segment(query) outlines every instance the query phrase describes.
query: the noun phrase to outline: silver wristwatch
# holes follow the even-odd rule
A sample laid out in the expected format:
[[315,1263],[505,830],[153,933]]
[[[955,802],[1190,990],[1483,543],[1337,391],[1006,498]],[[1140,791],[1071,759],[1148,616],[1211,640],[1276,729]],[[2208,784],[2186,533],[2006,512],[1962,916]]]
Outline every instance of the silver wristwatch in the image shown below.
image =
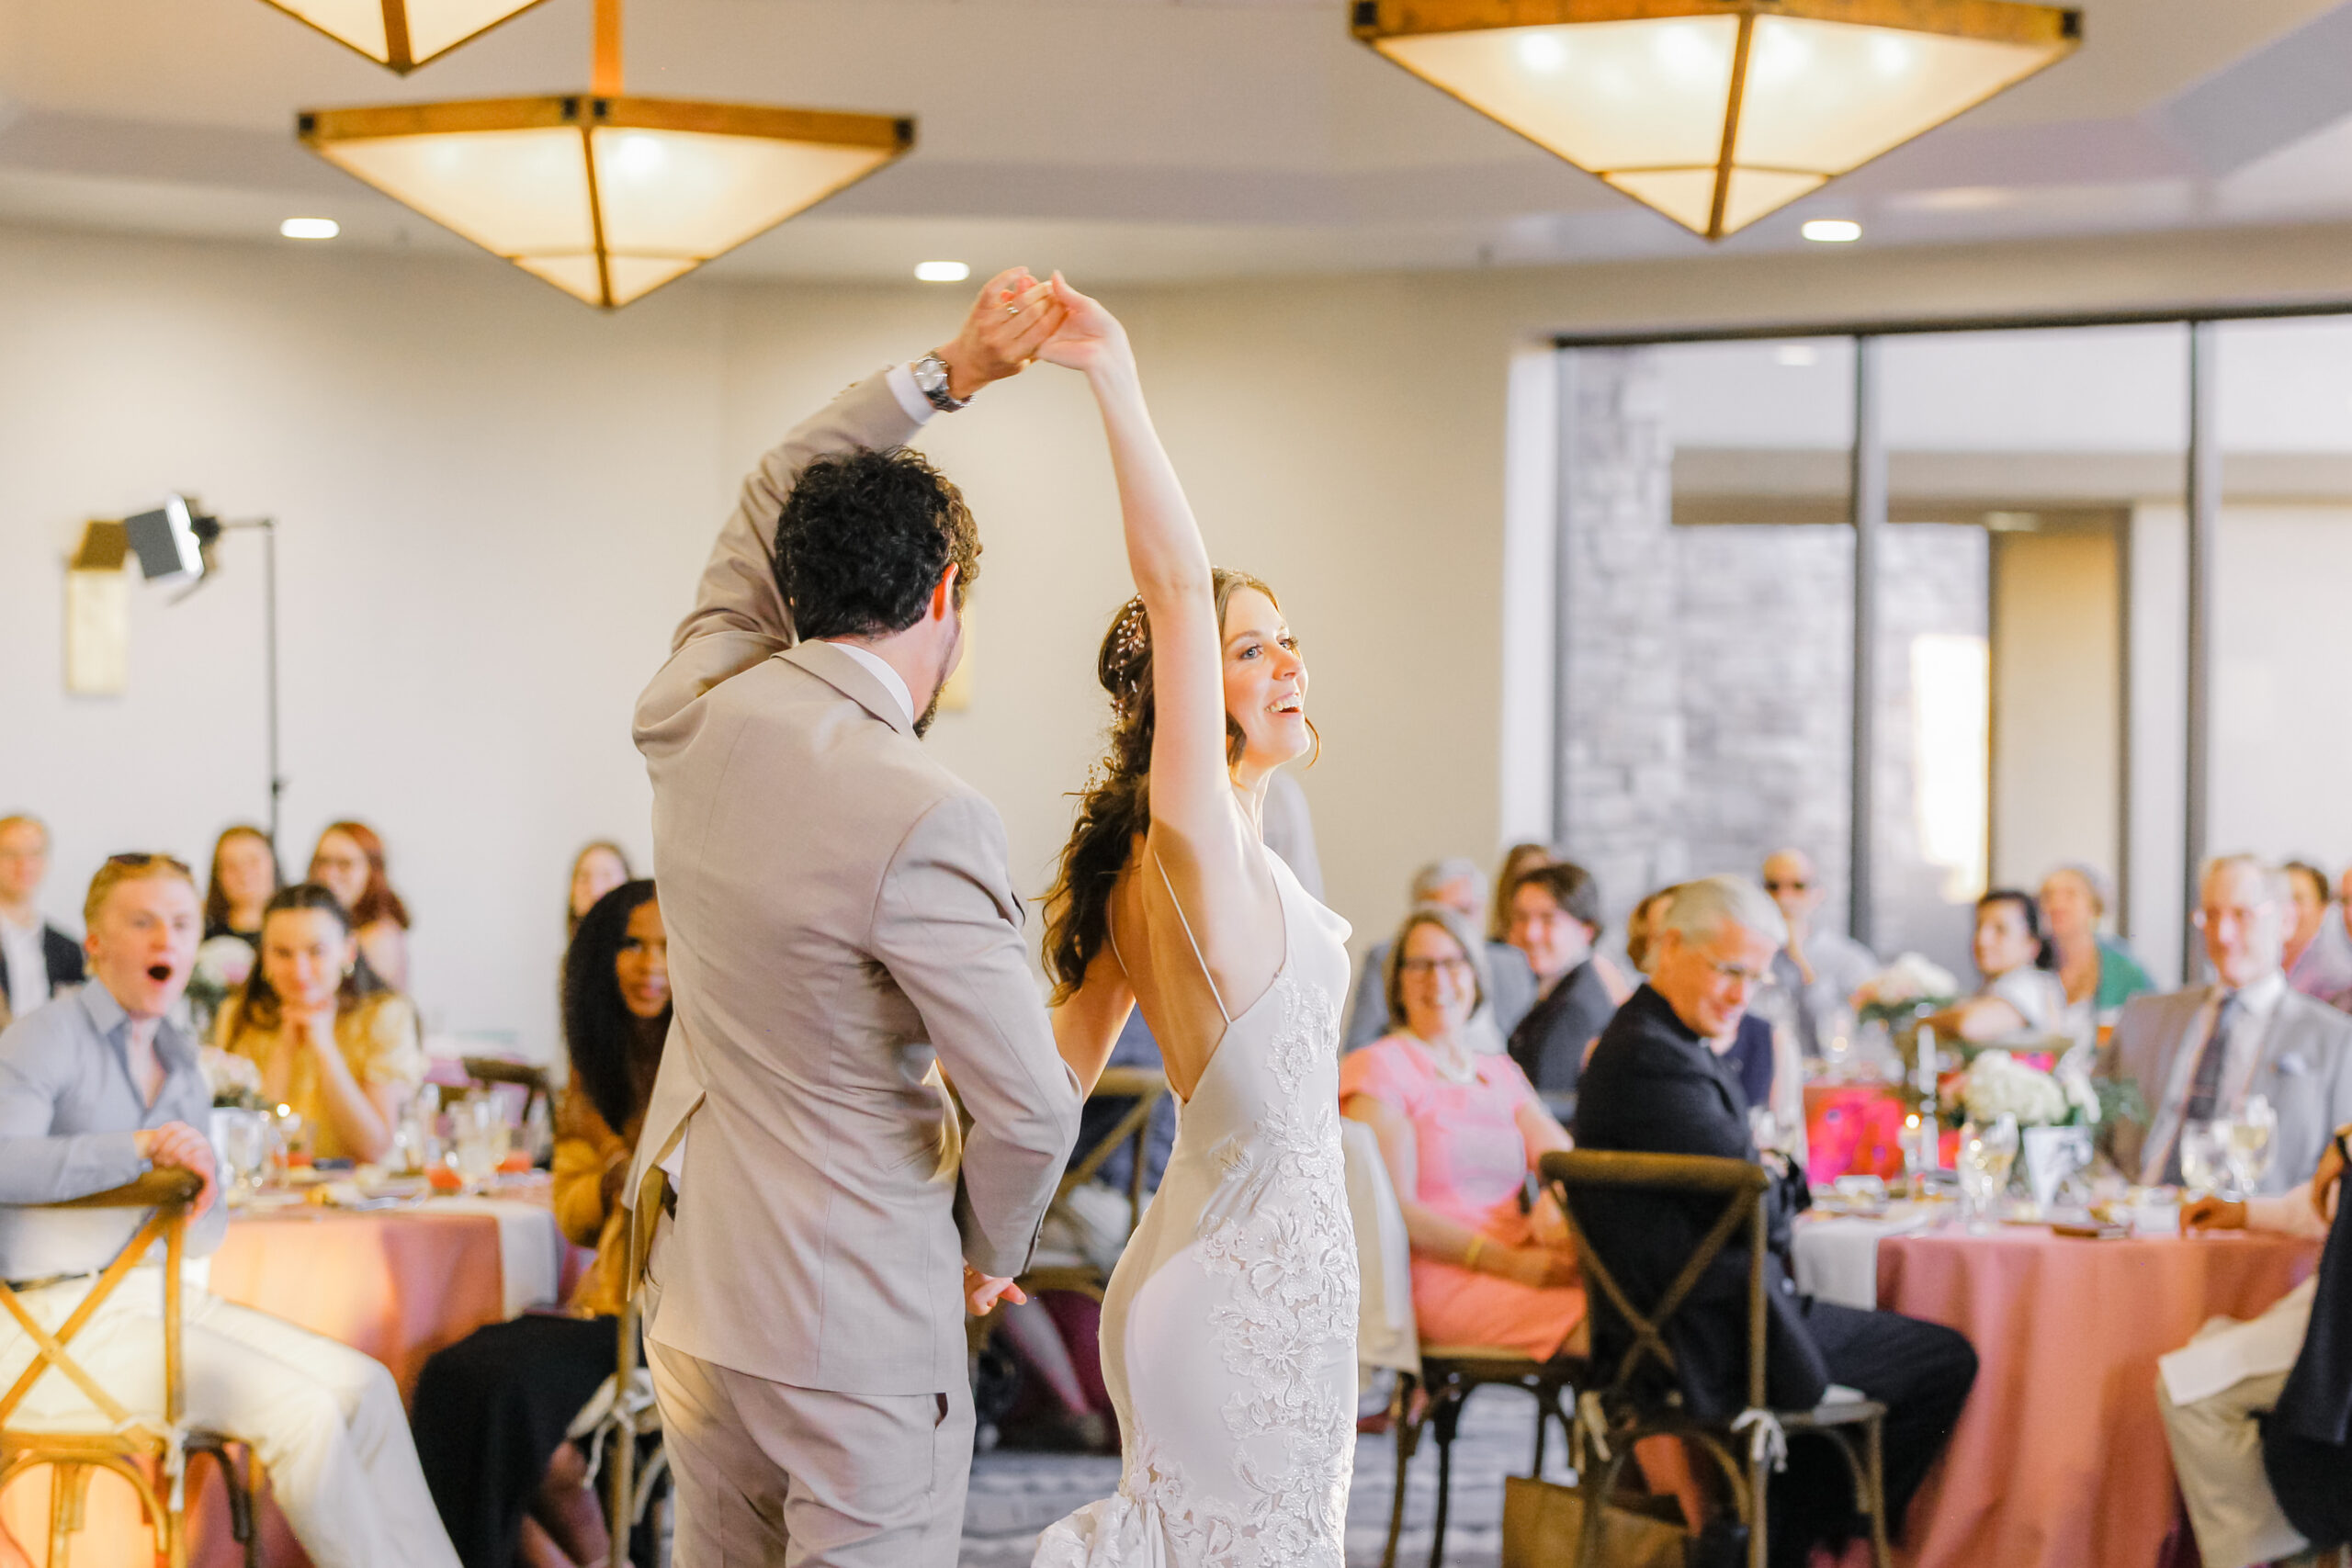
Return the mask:
[[928,401],[937,410],[948,413],[967,407],[971,399],[957,399],[949,391],[949,373],[947,366],[935,351],[912,363],[910,369],[914,382]]

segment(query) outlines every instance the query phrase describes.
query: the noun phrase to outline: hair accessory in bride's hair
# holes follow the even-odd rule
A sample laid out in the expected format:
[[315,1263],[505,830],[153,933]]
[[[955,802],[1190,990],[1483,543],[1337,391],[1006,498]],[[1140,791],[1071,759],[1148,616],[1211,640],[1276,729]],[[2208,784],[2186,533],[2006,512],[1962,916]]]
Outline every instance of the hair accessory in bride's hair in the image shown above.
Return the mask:
[[1113,692],[1114,709],[1124,717],[1140,689],[1142,672],[1148,657],[1148,618],[1140,595],[1136,595],[1123,608],[1113,628],[1111,642],[1117,662],[1116,685]]

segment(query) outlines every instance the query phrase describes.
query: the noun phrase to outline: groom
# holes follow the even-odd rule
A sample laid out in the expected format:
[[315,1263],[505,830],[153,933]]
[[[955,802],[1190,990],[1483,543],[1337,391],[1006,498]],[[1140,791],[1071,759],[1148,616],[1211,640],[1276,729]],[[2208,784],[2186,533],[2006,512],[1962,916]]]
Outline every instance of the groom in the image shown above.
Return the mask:
[[[791,433],[749,477],[665,665],[639,701],[634,735],[651,773],[656,866],[675,995],[674,1019],[631,1172],[639,1236],[651,1233],[644,1281],[646,1348],[677,1484],[677,1568],[791,1562],[831,1568],[946,1568],[957,1553],[973,1431],[959,1280],[976,1268],[983,1304],[1024,1266],[1075,1136],[1080,1095],[1060,1057],[1028,963],[998,813],[917,744],[961,651],[961,607],[980,552],[974,524],[956,489],[903,445],[932,417],[1023,367],[1060,318],[1049,291],[1019,269],[992,279],[953,344],[855,385]],[[943,1074],[971,1121],[962,1134]]]

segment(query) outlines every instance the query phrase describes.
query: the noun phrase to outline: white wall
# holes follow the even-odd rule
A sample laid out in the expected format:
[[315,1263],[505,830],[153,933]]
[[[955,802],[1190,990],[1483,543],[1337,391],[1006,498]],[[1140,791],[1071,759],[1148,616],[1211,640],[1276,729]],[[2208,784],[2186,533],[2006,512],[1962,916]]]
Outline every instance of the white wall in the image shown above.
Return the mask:
[[[255,558],[245,536],[226,544],[221,579],[177,609],[135,591],[131,691],[119,700],[69,699],[61,693],[61,558],[88,516],[119,516],[184,486],[229,515],[269,512],[282,524],[288,844],[300,857],[322,821],[350,812],[381,826],[413,907],[420,1000],[441,1026],[548,1041],[563,869],[580,840],[606,833],[644,849],[646,791],[625,727],[744,465],[792,419],[863,371],[941,340],[961,310],[954,290],[686,283],[605,318],[486,258],[179,243],[0,229],[0,807],[40,809],[59,833],[51,908],[68,914],[98,857],[135,844],[201,856],[220,825],[263,810]],[[1162,423],[1218,558],[1265,574],[1306,640],[1326,757],[1306,775],[1333,902],[1369,938],[1394,917],[1411,865],[1446,852],[1491,855],[1504,834],[1504,678],[1525,556],[1504,548],[1510,360],[1544,331],[2303,297],[2339,288],[2347,231],[2312,229],[1992,247],[1222,284],[1114,295],[1135,328]],[[997,389],[928,442],[978,507],[989,553],[976,602],[975,705],[942,719],[932,744],[1004,809],[1023,883],[1042,887],[1103,716],[1089,675],[1096,637],[1125,589],[1099,434],[1075,385],[1038,376]],[[1513,676],[1510,723],[1534,710]]]
[[2116,541],[2109,533],[2084,532],[1996,535],[1991,554],[1993,886],[2035,888],[2053,866],[2075,860],[2110,868],[2116,862],[2119,716],[2118,573]]

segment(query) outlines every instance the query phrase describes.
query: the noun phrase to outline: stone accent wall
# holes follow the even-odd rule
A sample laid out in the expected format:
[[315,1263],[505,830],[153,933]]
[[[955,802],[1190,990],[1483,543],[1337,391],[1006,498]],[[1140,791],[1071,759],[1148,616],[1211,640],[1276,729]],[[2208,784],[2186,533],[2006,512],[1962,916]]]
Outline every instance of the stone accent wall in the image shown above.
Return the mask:
[[[1568,719],[1559,755],[1566,847],[1600,879],[1612,931],[1641,895],[1667,882],[1728,870],[1756,876],[1765,853],[1789,843],[1811,853],[1831,894],[1823,919],[1843,930],[1847,917],[1852,536],[1844,525],[1673,525],[1663,348],[1579,351],[1574,369],[1565,464]],[[1886,530],[1883,559],[1877,748],[1879,946],[1918,948],[1965,971],[1967,913],[1942,902],[1940,870],[1920,862],[1913,807],[1908,644],[1920,632],[1985,631],[1985,536],[1976,528],[1906,525]]]

